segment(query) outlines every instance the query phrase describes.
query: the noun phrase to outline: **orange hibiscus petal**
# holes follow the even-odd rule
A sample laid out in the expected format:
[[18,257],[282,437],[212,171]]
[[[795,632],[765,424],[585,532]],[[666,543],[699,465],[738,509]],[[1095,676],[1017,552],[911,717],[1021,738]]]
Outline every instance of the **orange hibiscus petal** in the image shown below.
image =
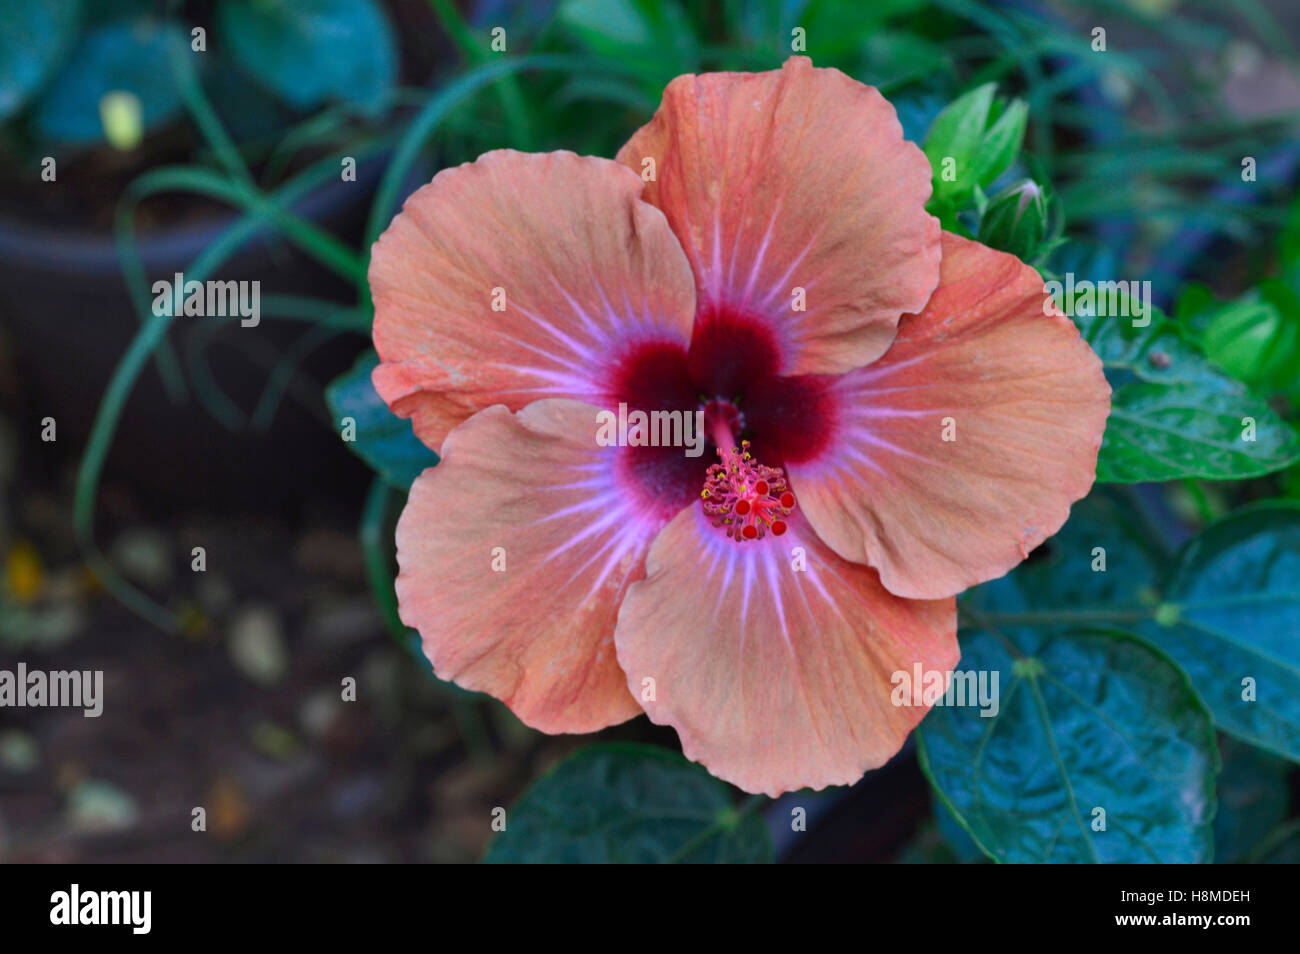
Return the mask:
[[923,313],[903,319],[896,342],[880,361],[831,383],[830,391],[838,407],[835,434],[818,458],[788,463],[790,484],[816,532],[843,557],[876,566],[886,589],[903,597],[924,598],[947,596],[1005,573],[1065,523],[1071,504],[1090,490],[1109,406],[1109,389],[1100,362],[1067,318],[1043,313],[1047,296],[1038,273],[1015,258],[945,232],[940,284]]
[[614,161],[565,153],[529,154],[500,150],[440,174],[413,195],[372,250],[369,277],[375,308],[374,341],[381,360],[372,377],[377,390],[397,415],[414,418],[415,432],[436,450],[449,430],[481,408],[502,402],[513,410],[545,396],[598,401],[608,390],[600,385],[629,349],[648,342],[687,342],[696,305],[689,266],[662,213],[640,199],[642,180]]
[[554,399],[532,403],[514,415],[501,405],[482,410],[447,435],[441,463],[416,479],[396,530],[399,576],[396,585],[402,621],[417,629],[436,674],[467,689],[486,692],[503,701],[526,724],[547,732],[586,732],[626,720],[640,711],[617,664],[612,640],[618,606],[628,586],[643,574],[645,551],[672,512],[642,504],[636,481],[621,468],[622,449],[596,446],[596,408],[575,402]]
[[[900,316],[923,307],[938,277],[939,225],[923,208],[931,193],[929,163],[917,146],[905,141],[893,107],[876,91],[833,69],[816,69],[806,57],[791,57],[778,72],[680,75],[667,86],[658,113],[621,148],[617,159],[647,177],[654,170],[643,197],[663,210],[690,258],[700,303],[700,320],[745,318],[763,323],[780,345],[782,374],[843,373],[875,359],[888,347]],[[796,310],[798,288],[804,289],[806,310]]]
[[896,706],[891,700],[893,674],[921,664],[924,670],[949,672],[959,661],[954,600],[918,601],[899,599],[882,589],[874,569],[842,560],[795,514],[785,535],[740,544],[727,539],[694,505],[678,514],[656,539],[648,555],[646,578],[630,587],[619,615],[615,637],[618,655],[631,689],[654,722],[675,727],[687,757],[703,763],[712,773],[746,790],[774,795],[800,788],[852,783],[893,756],[927,710],[921,706]]

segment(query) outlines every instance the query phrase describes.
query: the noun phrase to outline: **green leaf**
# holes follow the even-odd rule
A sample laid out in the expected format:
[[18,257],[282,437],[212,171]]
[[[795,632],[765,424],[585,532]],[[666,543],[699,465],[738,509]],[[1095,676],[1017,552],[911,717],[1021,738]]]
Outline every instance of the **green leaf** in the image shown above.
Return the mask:
[[[1117,624],[1128,626],[1181,666],[1221,730],[1300,762],[1300,648],[1293,634],[1300,631],[1300,505],[1271,505],[1241,512],[1205,530],[1172,559],[1159,550],[1141,512],[1123,505],[1121,495],[1100,489],[1074,507],[1067,525],[1027,562],[1006,577],[975,588],[962,601],[963,613],[977,625],[1000,633],[1017,643],[1040,634],[1066,634],[1072,626]],[[1285,763],[1257,750],[1224,738],[1225,770],[1220,778],[1220,816],[1215,823],[1218,860],[1240,861],[1285,804]],[[1256,681],[1256,703],[1243,702],[1241,679],[1252,673]],[[1105,558],[1105,570],[1093,570],[1101,553]]]
[[1174,321],[1193,342],[1199,342],[1209,322],[1213,317],[1219,306],[1212,290],[1202,282],[1185,282],[1180,291],[1174,309]]
[[1300,460],[1300,442],[1295,431],[1260,398],[1252,396],[1245,386],[1208,368],[1199,382],[1162,385],[1136,381],[1115,389],[1097,468],[1097,481],[1127,483],[1173,480],[1190,477],[1218,480],[1239,479],[1272,473]]
[[373,112],[385,106],[397,77],[397,54],[393,33],[379,5],[373,0],[220,0],[216,10],[217,29],[231,54],[247,73],[293,108],[306,111],[333,99],[348,102]]
[[[1218,758],[1211,719],[1182,672],[1164,656],[1127,634],[1113,631],[1038,632],[1023,627],[1011,637],[978,629],[964,634],[961,670],[998,672],[1001,692],[998,713],[985,719],[974,706],[935,706],[923,721],[919,735],[921,765],[937,791],[984,851],[1005,862],[1206,862],[1212,855],[1212,822]],[[1101,818],[1095,809],[1104,809],[1105,830],[1093,830]]]
[[991,184],[1010,167],[1019,153],[1024,139],[1028,117],[1028,105],[1019,99],[1011,101],[986,133],[973,158],[971,172],[979,186],[986,187]]
[[1098,460],[1097,481],[1118,483],[1155,482],[1191,477],[1222,480],[1258,476],[1280,470],[1300,459],[1300,437],[1263,399],[1210,363],[1157,308],[1152,306],[1141,327],[1122,313],[1135,310],[1127,305],[1127,297],[1122,291],[1101,316],[1095,306],[1082,313],[1065,302],[1065,309],[1109,372],[1123,372],[1131,379],[1114,387],[1111,411]]
[[[1232,735],[1295,761],[1300,761],[1300,605],[1300,505],[1271,504],[1239,512],[1207,528],[1184,548],[1163,595],[1164,604],[1139,632],[1170,655],[1185,670],[1212,711],[1219,727]],[[1243,699],[1243,679],[1254,679],[1255,702]]]
[[1300,374],[1300,301],[1290,287],[1281,281],[1267,280],[1251,293],[1219,310],[1205,329],[1202,345],[1208,358],[1235,378],[1264,390],[1281,389],[1292,385]]
[[1173,557],[1159,548],[1157,534],[1144,523],[1142,514],[1125,505],[1119,493],[1100,488],[1073,506],[1066,525],[1011,574],[972,589],[963,598],[963,608],[978,614],[996,613],[1016,623],[1069,623],[1073,612],[1081,613],[1077,621],[1090,624],[1129,624],[1148,619],[1159,601],[1158,587]]
[[[987,187],[1013,164],[1022,146],[1028,115],[1027,105],[1023,101],[1013,100],[1008,104],[994,101],[996,83],[988,83],[968,92],[952,102],[937,115],[925,139],[923,149],[932,166],[933,204],[949,203],[961,209],[978,188]],[[951,160],[952,179],[945,178],[947,160]]]
[[[932,166],[934,201],[956,202],[962,197],[970,194],[977,182],[974,176],[974,160],[983,139],[996,88],[996,83],[987,83],[966,93],[945,107],[935,119],[924,141],[923,149]],[[947,159],[953,160],[955,177],[952,181],[942,178]]]
[[[1208,376],[1219,376],[1197,349],[1159,309],[1151,306],[1147,324],[1134,325],[1134,318],[1108,314],[1098,315],[1095,306],[1085,310],[1065,308],[1081,333],[1108,370],[1129,372],[1138,379],[1155,383],[1198,383]],[[1128,295],[1121,291],[1114,304],[1118,310],[1136,311],[1127,303]],[[1098,290],[1102,292],[1102,283],[1097,282]]]
[[494,863],[759,863],[773,860],[768,831],[760,818],[733,808],[732,790],[697,764],[657,747],[628,744],[606,744],[586,747],[537,780],[506,815],[506,830],[495,836],[484,860]]
[[1250,862],[1260,864],[1300,864],[1300,819],[1297,819],[1276,828],[1251,856]]
[[1259,300],[1230,303],[1220,308],[1205,329],[1201,344],[1210,359],[1238,379],[1249,380],[1252,367],[1261,356],[1273,335],[1272,330],[1278,323],[1278,316],[1268,303]]
[[[1125,625],[1174,659],[1187,673],[1223,731],[1295,761],[1300,761],[1300,640],[1294,635],[1300,631],[1300,504],[1275,503],[1244,509],[1205,529],[1168,560],[1155,548],[1141,512],[1121,506],[1113,495],[1096,491],[1074,507],[1068,524],[1034,558],[1001,579],[977,587],[962,598],[961,608],[974,624],[1018,637],[1031,629],[1058,631],[1069,625]],[[1255,678],[1256,702],[1242,700],[1242,678]],[[1094,571],[1097,547],[1104,549],[1105,571]]]
[[114,22],[89,32],[78,41],[65,65],[42,95],[36,99],[33,114],[33,129],[43,138],[72,145],[91,145],[104,141],[100,105],[107,93],[129,92],[139,100],[144,129],[151,129],[179,114],[183,103],[167,65],[167,43],[185,42],[177,30],[146,19],[128,22]]
[[80,4],[75,0],[25,0],[0,6],[0,121],[4,120],[21,108],[52,74],[72,45],[80,18]]
[[1240,863],[1246,861],[1253,850],[1275,826],[1279,825],[1287,815],[1289,803],[1287,780],[1291,765],[1254,747],[1224,737],[1220,749],[1223,761],[1223,770],[1219,778],[1218,809],[1214,822],[1215,842],[1215,861],[1219,863]]
[[951,851],[956,861],[963,864],[986,863],[989,859],[960,822],[936,795],[932,800],[932,813],[938,833]]
[[377,355],[372,351],[359,359],[352,369],[335,379],[326,389],[325,396],[337,426],[342,427],[343,418],[352,418],[355,422],[355,441],[345,441],[346,445],[392,485],[406,491],[423,470],[438,463],[438,456],[414,435],[410,421],[395,416],[376,392],[371,382],[371,373],[378,363]]

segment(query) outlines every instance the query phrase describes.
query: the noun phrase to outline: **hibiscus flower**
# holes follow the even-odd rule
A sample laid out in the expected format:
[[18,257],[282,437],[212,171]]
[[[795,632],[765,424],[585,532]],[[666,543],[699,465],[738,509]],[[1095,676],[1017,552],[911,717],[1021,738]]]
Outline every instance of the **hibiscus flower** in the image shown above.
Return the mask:
[[[853,782],[895,754],[927,709],[890,701],[895,672],[950,671],[959,663],[954,594],[1006,572],[1064,523],[1071,504],[1090,490],[1110,397],[1099,362],[1067,318],[1053,313],[1037,272],[1013,257],[945,232],[927,211],[931,168],[878,91],[798,56],[774,72],[685,75],[669,83],[657,114],[611,159],[498,150],[438,175],[411,197],[372,250],[376,390],[443,459],[415,480],[397,529],[399,609],[440,677],[499,698],[525,723],[546,732],[590,732],[642,713],[677,730],[685,755],[747,791],[769,793]],[[693,458],[680,447],[604,446],[596,438],[601,413],[618,407],[703,414],[708,450]]]

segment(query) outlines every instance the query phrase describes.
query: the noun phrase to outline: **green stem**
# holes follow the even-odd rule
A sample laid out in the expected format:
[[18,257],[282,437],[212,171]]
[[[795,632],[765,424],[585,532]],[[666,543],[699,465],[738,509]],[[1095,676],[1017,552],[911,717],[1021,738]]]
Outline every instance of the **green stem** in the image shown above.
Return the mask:
[[302,361],[314,350],[341,333],[341,328],[328,325],[316,325],[296,339],[278,360],[270,375],[253,413],[251,423],[254,430],[265,431],[269,426],[288,386]]
[[[150,311],[150,301],[147,278],[135,238],[133,219],[137,200],[125,195],[115,210],[115,249],[135,314],[142,327]],[[155,358],[161,378],[173,404],[179,404],[185,399],[186,389],[178,358],[170,343],[164,338],[159,343]]]
[[[134,216],[140,202],[149,195],[170,190],[192,191],[248,206],[281,227],[304,248],[351,279],[360,273],[360,262],[347,247],[309,222],[278,208],[252,186],[228,182],[211,170],[187,167],[168,167],[145,174],[131,183],[116,211],[115,230],[118,256],[132,302],[142,322],[151,311],[147,279],[135,239]],[[242,415],[215,387],[209,376],[201,374],[195,383],[204,406],[227,428],[236,429],[242,425]],[[184,385],[169,344],[164,337],[159,341],[158,362],[173,397],[184,394]],[[190,365],[193,374],[194,352],[190,351]],[[172,364],[167,367],[163,358],[169,358]]]
[[[127,400],[146,362],[162,340],[171,320],[170,316],[149,311],[145,321],[115,369],[96,414],[77,475],[73,516],[76,535],[91,569],[105,586],[121,601],[140,615],[164,630],[179,631],[180,623],[175,615],[121,577],[97,548],[94,538],[95,505],[99,484],[116,429]],[[247,215],[229,227],[184,270],[192,280],[205,280],[241,246],[266,226],[261,215]],[[337,174],[339,157],[331,157],[309,168],[270,197],[270,201],[287,205]]]
[[137,202],[148,194],[164,191],[185,191],[219,200],[248,212],[277,227],[299,248],[346,279],[352,281],[364,280],[365,269],[360,259],[347,245],[313,223],[282,207],[281,203],[249,186],[230,181],[207,169],[181,166],[156,169],[140,177],[128,187],[127,197]]
[[370,337],[371,317],[364,312],[335,303],[287,295],[267,295],[262,298],[261,317],[276,320],[289,320],[309,322],[317,326],[295,341],[275,363],[251,419],[246,421],[244,412],[227,396],[213,376],[204,358],[211,339],[238,319],[210,319],[195,328],[186,355],[186,365],[196,393],[207,411],[229,430],[240,431],[249,423],[256,430],[265,430],[289,386],[298,364],[311,349],[340,333],[349,332]]
[[181,40],[168,44],[168,57],[181,97],[194,121],[221,164],[231,176],[250,188],[254,186],[254,180],[238,149],[226,131],[198,81],[190,59],[190,53]]
[[373,316],[369,309],[347,308],[333,302],[309,297],[283,294],[266,294],[261,298],[261,309],[264,317],[304,321],[362,333],[369,335]]
[[186,350],[186,366],[197,396],[208,413],[227,429],[233,432],[242,431],[246,423],[244,412],[222,391],[206,361],[206,356],[212,340],[219,331],[224,330],[228,323],[207,319],[204,324],[195,326],[189,338]]

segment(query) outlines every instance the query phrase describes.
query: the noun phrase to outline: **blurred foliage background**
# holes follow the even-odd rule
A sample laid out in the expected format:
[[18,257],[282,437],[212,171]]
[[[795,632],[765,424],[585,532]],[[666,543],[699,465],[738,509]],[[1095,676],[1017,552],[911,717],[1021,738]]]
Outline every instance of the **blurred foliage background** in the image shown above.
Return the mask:
[[[474,859],[491,835],[482,820],[578,743],[528,733],[500,706],[433,681],[393,607],[391,527],[410,477],[435,460],[369,391],[367,250],[406,195],[437,170],[499,147],[611,155],[654,111],[665,83],[682,72],[773,69],[795,49],[881,89],[937,167],[932,211],[950,228],[1015,253],[1050,276],[1151,280],[1161,316],[1151,333],[1120,335],[1079,315],[1080,325],[1143,420],[1129,455],[1112,442],[1111,489],[1089,504],[1103,525],[1139,528],[1123,547],[1156,552],[1130,592],[1068,592],[1063,599],[1156,612],[1161,577],[1179,547],[1244,505],[1300,499],[1294,428],[1300,408],[1300,130],[1300,7],[1278,0],[874,0],[569,0],[529,3],[439,0],[32,0],[0,9],[0,252],[3,341],[6,581],[0,611],[0,659],[20,652],[83,668],[86,658],[154,680],[106,743],[83,726],[27,716],[0,736],[0,857]],[[788,803],[743,802],[686,766],[620,762],[645,741],[675,751],[675,738],[641,722],[605,733],[622,747],[579,756],[572,773],[625,772],[648,792],[693,791],[713,822],[669,834],[663,860],[750,858],[761,812],[781,859],[978,860],[985,855],[930,793],[913,749],[851,790],[798,797],[814,811],[807,838],[791,840]],[[1220,861],[1295,853],[1294,747],[1275,740],[1266,751],[1225,741],[1214,826]],[[1264,465],[1185,446],[1204,466],[1150,467],[1156,388],[1200,387],[1229,418],[1245,406],[1268,425]],[[148,281],[183,268],[187,276],[261,279],[266,334],[250,335],[218,322],[177,329],[148,309]],[[360,715],[342,712],[325,689],[360,667],[376,700]],[[200,843],[177,832],[200,799],[221,806],[218,838]],[[356,450],[378,477],[340,449],[335,421],[346,412],[362,423]],[[204,575],[189,573],[191,545],[220,538],[224,553]],[[938,159],[956,154],[980,171],[955,186],[937,176]],[[1006,592],[973,593],[970,613],[1007,614]],[[1205,818],[1181,845],[1195,858],[1205,842]],[[57,445],[38,439],[46,415],[61,424]],[[924,753],[960,746],[959,726]],[[156,729],[184,700],[178,731]]]

